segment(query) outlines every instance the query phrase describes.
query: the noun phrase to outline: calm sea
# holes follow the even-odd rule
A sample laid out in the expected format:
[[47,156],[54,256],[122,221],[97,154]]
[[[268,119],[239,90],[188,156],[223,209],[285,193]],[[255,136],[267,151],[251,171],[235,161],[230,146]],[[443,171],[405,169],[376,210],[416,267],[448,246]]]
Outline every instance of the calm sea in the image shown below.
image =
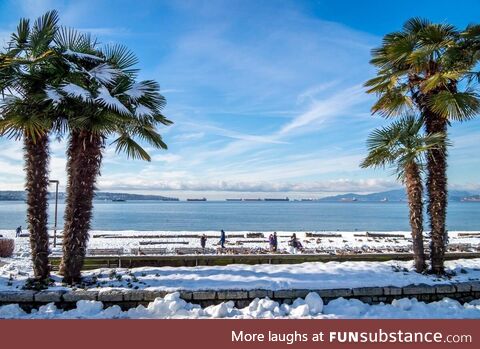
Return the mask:
[[[346,203],[308,202],[174,202],[148,201],[106,202],[98,201],[94,203],[94,216],[92,230],[123,230],[192,231],[215,230],[243,231],[247,230],[258,231],[284,231],[329,230],[352,231],[358,230],[369,231],[390,231],[409,230],[407,205],[403,202],[371,203],[351,202]],[[449,205],[448,214],[448,230],[480,230],[480,203],[462,203],[456,202]],[[19,225],[26,226],[25,219],[26,204],[22,202],[0,201],[0,229],[13,229]],[[59,228],[63,223],[64,202],[58,205]],[[53,227],[54,203],[50,202],[50,226]]]

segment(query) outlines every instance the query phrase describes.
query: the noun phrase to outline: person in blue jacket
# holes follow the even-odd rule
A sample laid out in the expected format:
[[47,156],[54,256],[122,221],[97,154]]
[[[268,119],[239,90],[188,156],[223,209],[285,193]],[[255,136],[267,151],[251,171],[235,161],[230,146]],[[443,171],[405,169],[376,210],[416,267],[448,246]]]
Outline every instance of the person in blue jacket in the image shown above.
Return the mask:
[[225,230],[221,230],[220,242],[221,248],[224,248],[225,240],[226,242],[226,235],[224,231]]

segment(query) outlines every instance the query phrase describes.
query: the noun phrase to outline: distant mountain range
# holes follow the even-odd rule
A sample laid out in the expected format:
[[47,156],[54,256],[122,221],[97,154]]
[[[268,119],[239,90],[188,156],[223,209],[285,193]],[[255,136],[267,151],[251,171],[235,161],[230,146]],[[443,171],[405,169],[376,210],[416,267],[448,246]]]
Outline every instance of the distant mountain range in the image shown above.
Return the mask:
[[[178,201],[178,198],[168,197],[157,195],[144,195],[136,194],[120,193],[100,192],[96,192],[95,200],[119,201],[134,200],[147,200],[170,201]],[[26,192],[22,191],[0,191],[0,201],[24,201],[26,196]],[[65,200],[65,192],[59,192],[59,200]],[[49,195],[50,199],[55,199],[55,193],[50,191]]]
[[[367,194],[362,194],[350,193],[326,197],[314,200],[310,199],[304,199],[304,201],[339,202],[349,202],[353,201],[364,202],[395,202],[408,200],[404,189]],[[179,201],[179,198],[160,196],[162,195],[147,195],[123,193],[99,192],[95,194],[95,200],[100,201],[118,201],[141,200],[174,201]],[[480,193],[467,191],[449,190],[449,202],[456,202],[465,201],[472,202],[480,202]],[[0,201],[24,201],[26,194],[24,191],[0,191]],[[59,200],[65,200],[65,193],[59,191]],[[50,191],[49,195],[51,200],[55,198],[55,193]]]
[[[394,190],[369,194],[361,194],[349,193],[340,195],[325,197],[317,200],[320,201],[334,202],[341,201],[352,201],[371,202],[392,201],[390,202],[406,201],[407,199],[406,193],[404,189]],[[479,196],[472,192],[455,190],[450,190],[448,194],[448,198],[450,202],[471,201],[475,201],[475,198]]]

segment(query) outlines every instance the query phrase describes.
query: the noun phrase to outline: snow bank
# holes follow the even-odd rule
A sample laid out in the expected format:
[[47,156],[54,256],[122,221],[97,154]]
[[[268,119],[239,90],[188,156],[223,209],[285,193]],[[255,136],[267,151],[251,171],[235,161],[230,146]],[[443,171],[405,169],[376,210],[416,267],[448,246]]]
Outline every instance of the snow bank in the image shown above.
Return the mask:
[[[401,287],[413,284],[425,284],[432,285],[480,280],[480,259],[463,259],[445,262],[446,270],[453,276],[440,278],[433,275],[418,274],[414,270],[413,261],[363,262],[313,262],[298,264],[272,264],[248,265],[238,264],[223,266],[169,267],[156,267],[101,269],[86,271],[82,274],[91,281],[87,287],[96,289],[105,287],[147,289],[171,292],[182,290],[196,291],[201,290],[241,290],[264,289],[272,290],[299,289],[308,289],[312,290],[342,288],[395,286]],[[0,290],[13,290],[21,288],[32,272],[29,257],[3,259],[8,263],[0,267]],[[54,284],[51,288],[63,288],[60,276],[53,274]]]
[[253,300],[247,307],[239,309],[234,306],[234,302],[230,301],[204,308],[181,299],[179,292],[167,294],[164,298],[157,298],[146,307],[142,305],[124,312],[116,305],[103,310],[103,303],[96,301],[79,301],[75,309],[66,311],[56,308],[53,303],[43,306],[29,314],[25,312],[16,304],[5,305],[0,307],[0,318],[45,319],[87,318],[91,319],[130,318],[140,319],[151,318],[155,319],[176,318],[245,318],[250,319],[273,318],[475,318],[480,319],[480,299],[463,305],[458,302],[447,298],[438,302],[428,303],[420,302],[415,299],[405,299],[396,300],[391,304],[368,305],[358,300],[338,298],[324,306],[319,294],[311,292],[303,299],[299,298],[294,301],[292,305],[282,304],[266,298]]

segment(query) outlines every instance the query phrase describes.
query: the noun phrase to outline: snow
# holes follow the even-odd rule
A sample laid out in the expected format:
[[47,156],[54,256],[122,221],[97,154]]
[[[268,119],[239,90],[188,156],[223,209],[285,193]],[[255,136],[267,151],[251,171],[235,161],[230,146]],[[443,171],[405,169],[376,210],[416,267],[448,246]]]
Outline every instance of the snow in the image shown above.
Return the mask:
[[90,76],[105,84],[110,84],[114,81],[116,77],[122,74],[122,72],[117,69],[116,69],[105,63],[103,63],[93,68],[88,72]]
[[155,113],[151,109],[144,105],[140,104],[138,104],[135,110],[135,116],[139,117],[146,116],[153,116]]
[[[85,280],[91,280],[89,288],[107,287],[120,288],[136,288],[171,292],[179,290],[238,290],[267,289],[271,290],[294,289],[308,289],[313,290],[322,289],[385,286],[395,286],[400,287],[412,284],[426,284],[430,285],[480,280],[480,259],[465,259],[446,262],[447,271],[455,275],[449,278],[440,278],[430,275],[424,275],[414,272],[412,261],[360,262],[314,262],[298,264],[270,264],[250,265],[236,264],[224,266],[168,267],[119,268],[113,269],[103,268],[84,272]],[[2,260],[7,263],[0,267],[0,290],[13,290],[21,288],[31,273],[31,266],[28,255]],[[53,274],[55,283],[52,289],[63,289],[60,276]]]
[[46,100],[51,100],[54,105],[58,105],[62,100],[62,95],[56,91],[53,87],[49,86],[46,87],[45,92],[47,96]]
[[[395,286],[400,287],[412,284],[426,284],[430,285],[480,280],[480,259],[460,259],[446,262],[446,270],[451,276],[442,278],[414,273],[413,261],[359,262],[315,262],[299,264],[277,264],[182,267],[157,267],[102,269],[85,271],[86,288],[99,289],[117,288],[122,289],[144,289],[170,292],[163,298],[158,298],[146,307],[141,306],[123,312],[117,305],[103,310],[102,302],[90,301],[79,301],[75,309],[67,311],[56,308],[53,303],[44,306],[28,315],[17,305],[7,305],[0,307],[0,318],[311,318],[480,318],[480,300],[462,304],[454,300],[447,299],[429,304],[406,298],[394,301],[390,304],[369,305],[355,299],[336,299],[325,305],[318,293],[311,292],[303,299],[297,299],[291,305],[281,304],[267,298],[254,300],[246,308],[236,309],[232,301],[204,308],[180,299],[177,290],[236,290],[267,289],[271,290],[296,289],[319,290],[323,289],[379,286]],[[28,277],[32,275],[28,238],[15,238],[15,251],[13,257],[0,259],[0,291],[12,291],[21,289]],[[135,235],[147,235],[147,238],[90,238],[88,248],[113,247],[138,247],[140,242],[146,240],[188,242],[192,245],[198,244],[197,238],[181,237],[188,234],[207,234],[209,246],[218,242],[218,232],[175,232],[178,238],[154,238],[153,235],[168,235],[168,232],[140,232],[130,231],[116,232],[92,231],[94,237],[102,234]],[[392,238],[372,239],[368,241],[361,241],[350,232],[333,232],[342,236],[322,238],[318,244],[316,238],[312,238],[311,244],[336,249],[366,245],[381,248],[394,244]],[[459,236],[460,232],[452,232],[450,236],[450,243],[461,243],[478,244],[478,239]],[[68,289],[61,282],[61,277],[53,273],[54,282],[50,290]],[[292,232],[278,232],[281,249],[285,249],[288,238]],[[15,231],[0,231],[2,236],[14,238]],[[264,238],[248,246],[266,247]],[[399,246],[408,246],[408,239],[397,238]],[[304,233],[296,232],[304,243],[308,239]],[[228,232],[226,240],[234,244],[242,238],[228,238]],[[58,246],[53,252],[58,254],[62,251]],[[401,233],[408,237],[408,232]]]
[[139,82],[134,84],[124,93],[128,96],[133,100],[136,101],[145,95],[145,91],[146,93],[149,89],[145,84],[144,82]]
[[[155,242],[155,244],[142,247],[158,247],[167,248],[167,253],[174,253],[174,248],[185,247],[200,247],[199,237],[188,237],[183,235],[193,235],[200,236],[204,234],[208,237],[206,248],[215,248],[220,236],[218,231],[136,231],[132,230],[118,231],[107,231],[93,230],[90,234],[90,239],[88,243],[88,248],[122,248],[127,255],[131,249],[141,247],[140,243]],[[288,252],[288,241],[294,232],[306,249],[321,249],[326,252],[340,252],[346,250],[363,250],[367,252],[372,251],[393,252],[393,248],[411,248],[411,233],[403,231],[388,232],[388,234],[402,235],[402,238],[390,237],[380,238],[354,235],[365,235],[366,231],[350,232],[317,232],[329,235],[328,237],[306,237],[307,232],[277,231],[280,252]],[[245,238],[229,237],[234,234],[245,236],[252,231],[227,232],[227,247],[246,247],[254,249],[259,248],[268,249],[268,237],[272,232],[263,232],[264,238]],[[472,250],[480,249],[480,232],[471,232],[455,231],[449,233],[449,245],[457,245],[462,244],[471,245]],[[0,232],[1,235],[14,237],[14,232],[5,230]],[[478,234],[478,237],[472,237],[468,238],[460,236],[461,233]],[[159,238],[154,236],[167,236],[174,234],[180,237]],[[115,238],[104,238],[100,235],[115,235]],[[146,236],[139,238],[130,238],[139,235]],[[19,243],[29,243],[26,239]],[[332,236],[339,233],[340,237]],[[161,244],[167,242],[169,244]]]
[[98,90],[97,89],[98,94],[97,98],[95,100],[100,103],[107,107],[112,109],[122,114],[126,115],[130,115],[130,112],[127,107],[123,104],[116,97],[112,96],[106,87],[102,85]]
[[[480,259],[461,259],[446,262],[446,268],[449,273],[455,275],[450,278],[440,278],[430,275],[422,275],[414,272],[413,261],[359,262],[315,262],[299,264],[272,264],[250,265],[236,264],[224,266],[172,267],[148,267],[129,269],[123,268],[84,271],[85,278],[97,280],[90,287],[148,288],[170,292],[182,290],[235,289],[268,289],[272,290],[289,289],[322,289],[379,286],[404,286],[412,284],[428,284],[451,283],[480,280]],[[1,230],[0,234],[7,238],[15,238],[15,251],[13,258],[0,259],[0,290],[9,290],[21,288],[32,272],[31,268],[29,238],[16,238],[14,231]],[[181,236],[199,232],[175,232],[181,238],[104,238],[94,237],[102,234],[129,235],[168,235],[168,232],[140,232],[128,231],[118,232],[92,231],[87,248],[114,248],[123,247],[127,253],[130,248],[139,247],[141,241],[177,241],[175,247],[198,246],[198,239]],[[335,249],[366,244],[380,248],[393,243],[383,239],[361,242],[351,233],[343,232],[341,237],[323,238],[319,244],[313,237],[312,245]],[[478,244],[479,238],[466,238],[459,236],[460,232],[451,232],[450,243],[463,243]],[[278,232],[281,251],[287,248],[287,241],[292,232]],[[208,237],[207,248],[218,242],[218,232],[204,232]],[[266,247],[265,239],[258,239],[257,243],[243,245],[250,247]],[[55,288],[61,288],[61,277],[54,274]],[[146,247],[167,247],[171,252],[172,245],[146,245]],[[307,247],[305,233],[296,232]],[[234,244],[242,238],[229,238],[227,232],[227,241]],[[61,255],[61,247],[55,247],[52,255]],[[398,239],[399,245],[408,245],[407,239]],[[189,242],[189,245],[183,245],[179,242]]]
[[16,304],[5,305],[0,307],[0,318],[21,319],[46,319],[88,318],[92,319],[109,318],[139,318],[144,319],[151,318],[155,319],[170,318],[234,318],[238,319],[275,318],[419,318],[471,318],[480,319],[480,301],[476,300],[462,305],[457,301],[447,298],[437,302],[426,303],[413,299],[404,298],[399,300],[394,300],[391,305],[382,303],[375,305],[370,305],[355,299],[338,298],[323,306],[323,302],[317,293],[311,292],[303,299],[299,298],[294,301],[292,305],[282,304],[266,298],[253,300],[247,307],[239,309],[234,306],[234,302],[230,301],[203,308],[199,305],[190,303],[180,298],[180,294],[177,292],[166,295],[164,298],[158,297],[146,307],[141,305],[123,312],[117,305],[104,309],[101,302],[84,300],[77,302],[75,309],[66,311],[59,309],[52,303],[42,306],[37,310],[33,310],[30,314],[24,311]]
[[103,61],[103,58],[90,54],[83,53],[74,51],[69,49],[67,49],[67,50],[63,52],[63,54],[68,56],[72,56],[79,59],[83,59],[97,61]]
[[72,83],[69,83],[60,88],[68,95],[72,97],[78,98],[86,101],[90,99],[91,97],[90,92],[85,89],[77,85]]
[[316,293],[315,292],[311,292],[306,296],[305,301],[306,305],[308,305],[309,311],[313,314],[322,312],[324,305],[323,301],[320,296]]

